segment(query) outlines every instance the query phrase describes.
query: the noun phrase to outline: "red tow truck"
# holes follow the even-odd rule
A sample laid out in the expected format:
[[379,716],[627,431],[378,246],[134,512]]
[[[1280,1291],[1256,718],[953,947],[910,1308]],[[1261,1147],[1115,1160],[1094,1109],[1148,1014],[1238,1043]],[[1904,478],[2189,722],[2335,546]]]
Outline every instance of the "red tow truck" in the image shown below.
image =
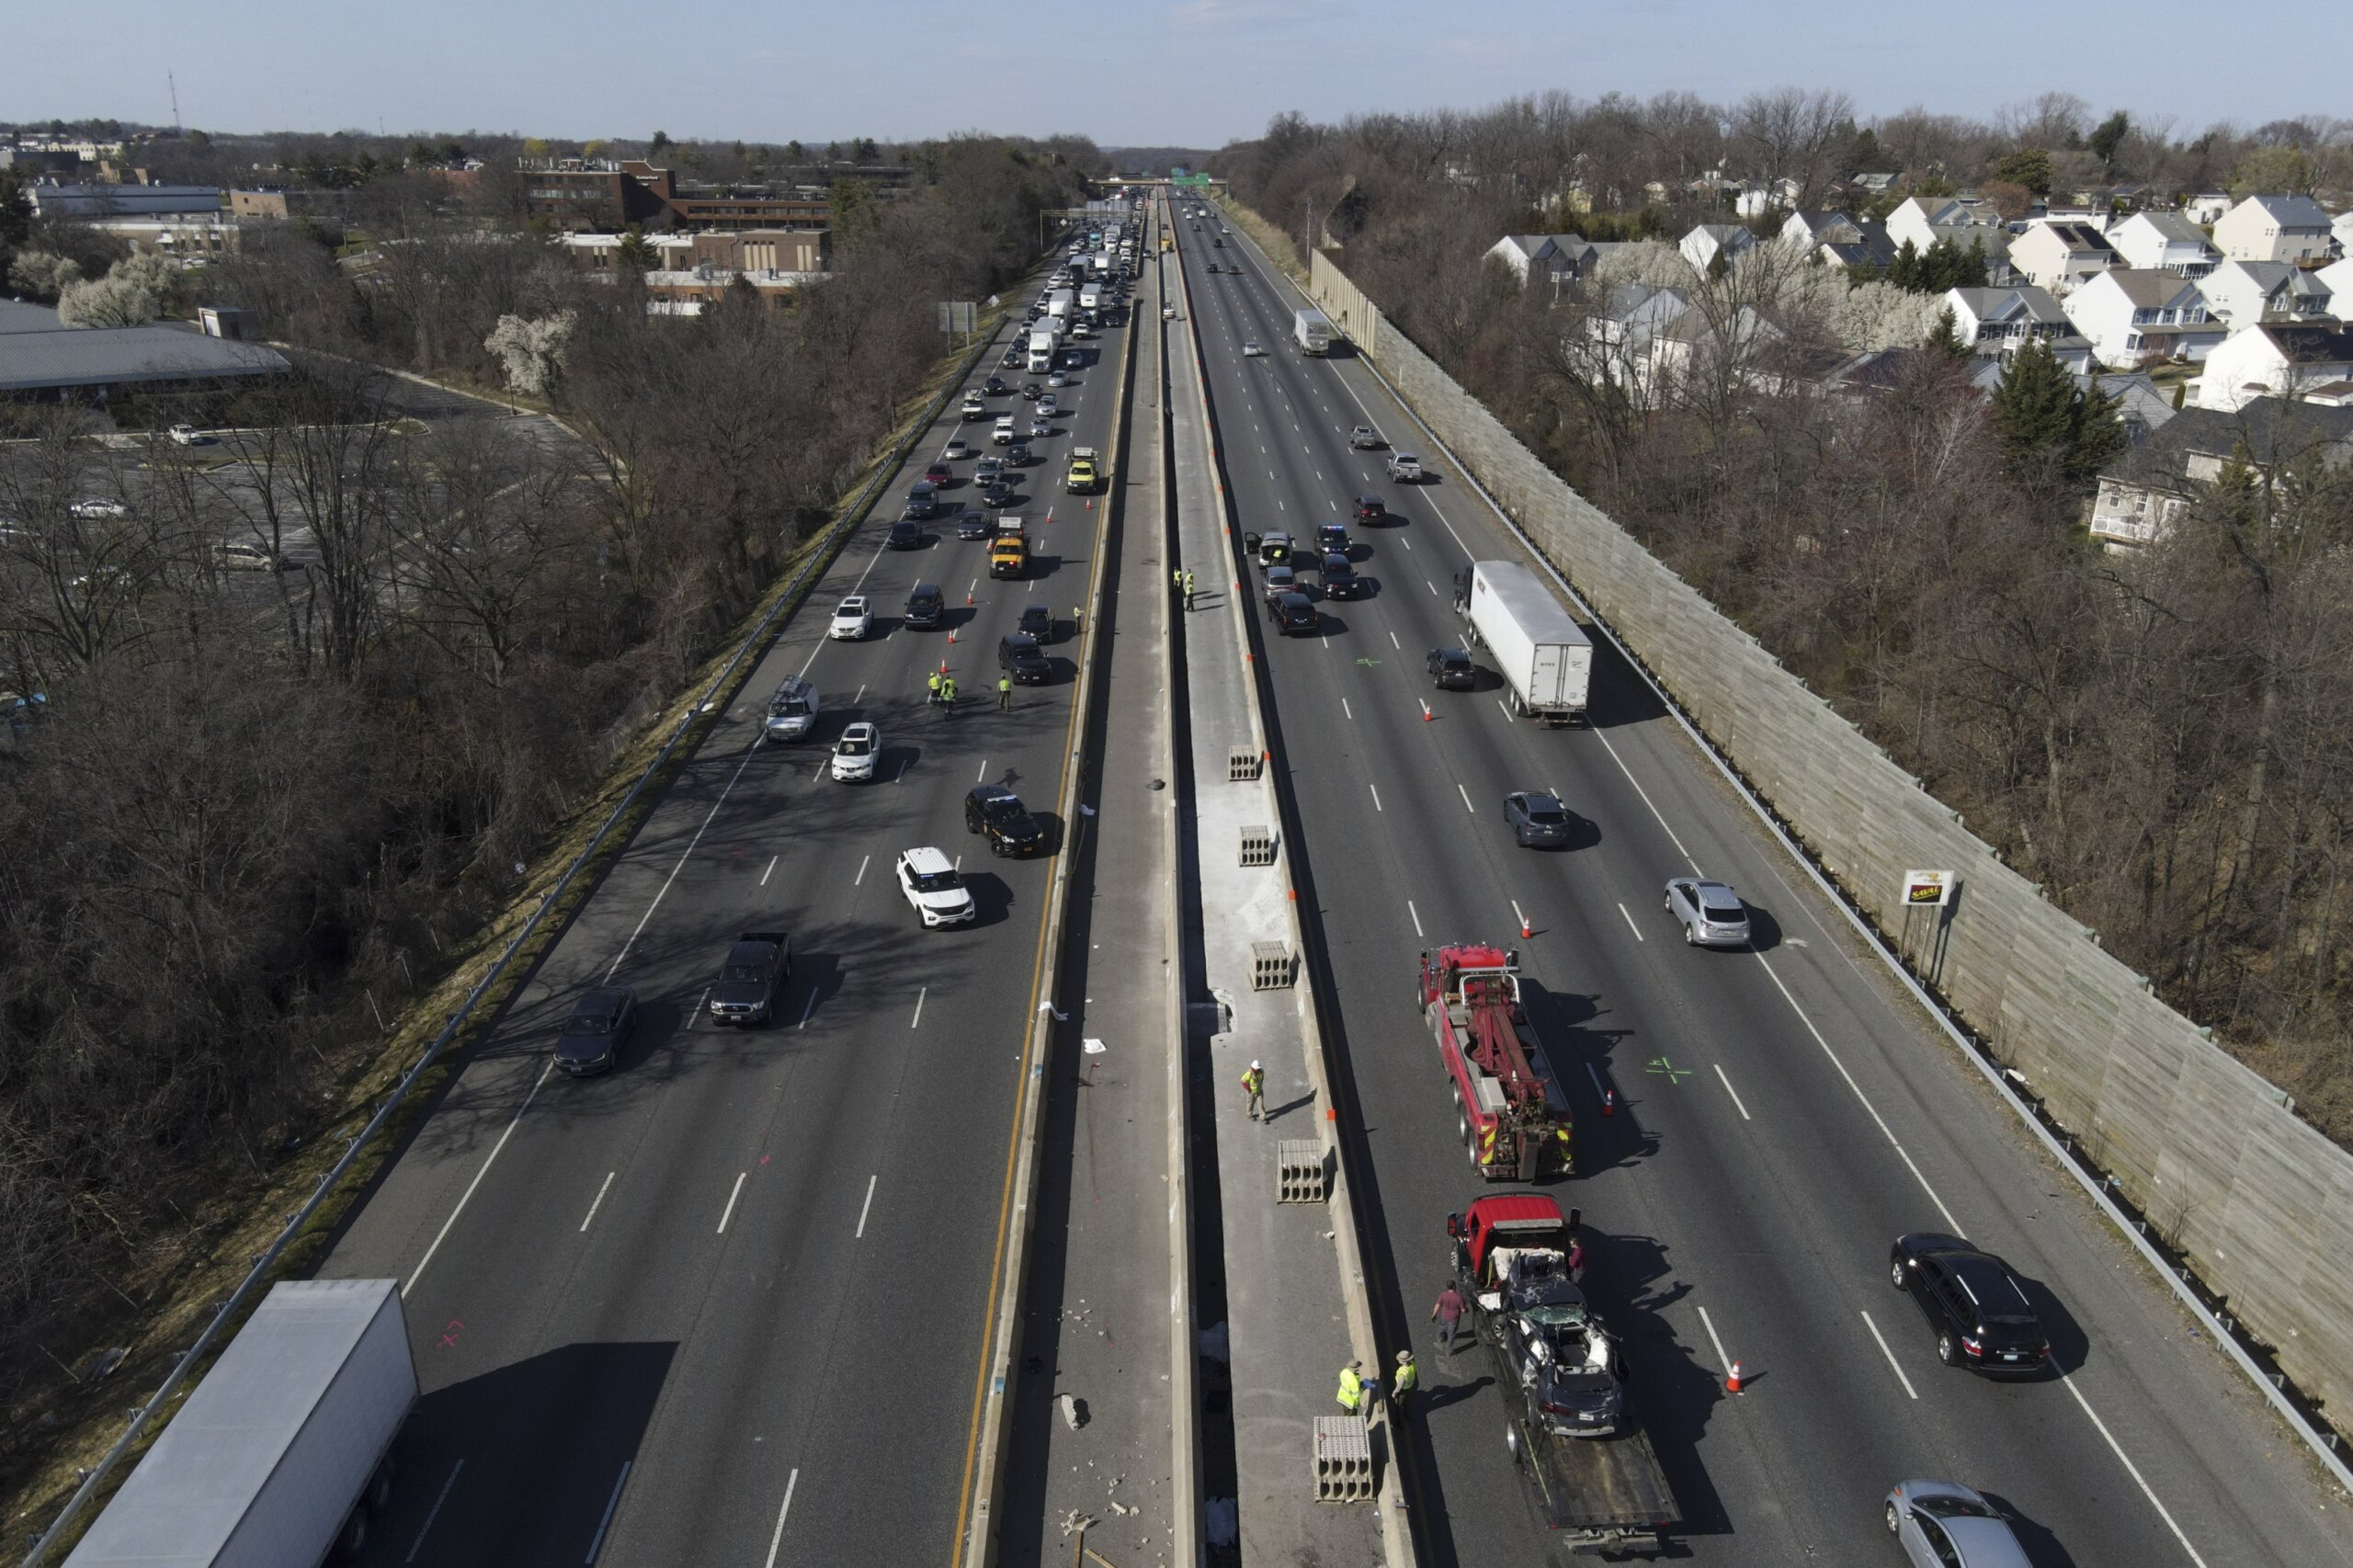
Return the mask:
[[1632,1556],[1662,1553],[1679,1510],[1654,1450],[1627,1405],[1627,1373],[1619,1339],[1594,1312],[1568,1265],[1574,1227],[1547,1194],[1517,1192],[1483,1196],[1448,1219],[1455,1288],[1467,1300],[1476,1340],[1490,1350],[1506,1414],[1505,1439],[1534,1512],[1566,1552]]
[[1461,1131],[1472,1164],[1488,1180],[1532,1181],[1546,1172],[1566,1172],[1571,1166],[1572,1116],[1568,1101],[1528,1018],[1520,995],[1517,952],[1491,946],[1458,943],[1423,953],[1417,994],[1452,1083]]

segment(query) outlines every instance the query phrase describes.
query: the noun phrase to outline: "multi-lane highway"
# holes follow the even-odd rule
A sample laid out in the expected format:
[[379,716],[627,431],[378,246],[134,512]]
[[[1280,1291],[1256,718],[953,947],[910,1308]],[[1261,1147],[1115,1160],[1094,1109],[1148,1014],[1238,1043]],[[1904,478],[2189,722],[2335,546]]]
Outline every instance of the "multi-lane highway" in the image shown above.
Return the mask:
[[[916,550],[886,550],[883,534],[910,483],[960,435],[986,455],[990,421],[961,422],[956,398],[549,956],[379,1182],[335,1246],[326,1274],[400,1278],[426,1394],[403,1442],[403,1498],[370,1548],[369,1562],[495,1564],[945,1562],[952,1553],[999,1242],[1024,1039],[1039,1000],[1042,908],[1051,861],[993,858],[963,822],[965,792],[983,782],[1010,785],[1061,835],[1052,818],[1072,743],[1072,614],[1085,598],[1095,517],[1061,491],[1071,446],[1109,447],[1121,331],[1092,339],[1022,484],[1036,557],[1026,580],[991,581],[983,542],[958,540],[954,514],[975,498],[966,459]],[[715,1033],[700,1005],[729,940],[750,929],[790,931],[794,972],[770,1028]],[[551,1069],[551,1040],[578,994],[613,982],[635,987],[643,1021],[610,1076],[575,1080]],[[893,877],[901,851],[928,844],[960,858],[980,915],[967,926],[924,931]],[[1055,617],[1054,676],[998,710],[996,646],[1025,608],[1043,605]],[[798,672],[823,694],[815,734],[781,744],[759,741],[768,691]],[[824,767],[832,741],[858,719],[880,724],[883,752],[872,784],[835,784]],[[908,630],[901,610],[918,580],[940,585],[950,609],[940,630]],[[870,639],[826,641],[833,607],[853,591],[874,604]],[[925,677],[945,661],[962,688],[954,715],[926,703]],[[986,400],[993,416],[1030,408],[1009,394]],[[968,380],[1005,374],[993,349]]]
[[[1238,533],[1347,521],[1355,495],[1385,498],[1389,523],[1357,532],[1356,569],[1378,584],[1371,597],[1324,605],[1322,636],[1266,641],[1276,755],[1295,796],[1305,908],[1326,960],[1322,994],[1368,1173],[1358,1176],[1385,1334],[1422,1350],[1431,1393],[1403,1454],[1419,1540],[1430,1564],[1532,1562],[1540,1547],[1509,1468],[1502,1399],[1480,1357],[1436,1362],[1426,1322],[1446,1267],[1445,1215],[1477,1195],[1435,1049],[1408,997],[1419,951],[1447,939],[1496,940],[1520,949],[1538,1019],[1577,1106],[1578,1173],[1553,1190],[1585,1210],[1589,1294],[1631,1344],[1631,1399],[1674,1483],[1694,1560],[1741,1564],[1890,1561],[1880,1508],[1889,1484],[1912,1476],[1963,1481],[1998,1498],[2039,1563],[2314,1564],[2353,1562],[2345,1522],[2292,1441],[1957,1058],[1904,1005],[1619,658],[1599,651],[1591,727],[1558,732],[1511,720],[1491,671],[1478,692],[1436,691],[1422,671],[1428,650],[1461,641],[1450,580],[1469,561],[1517,555],[1499,523],[1353,358],[1304,358],[1290,343],[1295,293],[1214,217],[1176,225]],[[2032,1284],[2065,1376],[2004,1385],[1941,1366],[1919,1312],[1888,1285],[1888,1245],[1901,1232],[1950,1229],[2004,1256]],[[1692,950],[1660,905],[1664,879],[1698,870],[1736,884],[1757,913],[1755,950]],[[1582,824],[1567,853],[1515,849],[1501,812],[1505,793],[1553,790]],[[1391,485],[1380,453],[1350,450],[1349,427],[1370,423],[1432,466],[1433,483]],[[1722,1390],[1731,1359],[1746,1372],[1745,1393]]]

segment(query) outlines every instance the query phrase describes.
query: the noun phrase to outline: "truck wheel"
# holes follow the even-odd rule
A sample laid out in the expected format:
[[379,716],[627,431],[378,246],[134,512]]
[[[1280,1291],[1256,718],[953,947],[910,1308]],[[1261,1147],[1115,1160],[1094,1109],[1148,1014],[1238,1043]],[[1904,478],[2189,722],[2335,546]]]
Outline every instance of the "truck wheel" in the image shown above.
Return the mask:
[[392,1457],[388,1454],[380,1462],[372,1475],[366,1496],[369,1509],[380,1512],[389,1504],[392,1494],[394,1468]]
[[1472,1132],[1465,1114],[1458,1114],[1458,1130],[1460,1138],[1467,1148],[1472,1144]]

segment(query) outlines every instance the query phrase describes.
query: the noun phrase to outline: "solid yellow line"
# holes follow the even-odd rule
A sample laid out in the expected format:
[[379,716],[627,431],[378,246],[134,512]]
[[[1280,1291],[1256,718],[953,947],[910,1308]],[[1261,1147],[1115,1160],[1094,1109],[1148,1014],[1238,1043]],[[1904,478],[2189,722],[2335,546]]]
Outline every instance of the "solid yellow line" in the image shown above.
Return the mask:
[[[960,1562],[964,1554],[979,1430],[986,1396],[993,1329],[1001,1289],[1004,1256],[1009,1233],[1010,1203],[1021,1139],[1020,1085],[1028,1079],[1042,994],[1046,926],[1051,917],[1053,900],[1050,897],[1041,915],[1029,1015],[1025,1020],[1025,1035],[1013,1128],[1010,1134],[1002,1187],[999,1221],[992,1265],[980,1359],[976,1373],[950,1558],[951,1565]],[[1066,729],[1062,778],[1058,784],[1058,801],[1066,787],[1074,751],[1072,744],[1085,710],[1074,689],[1073,710]],[[1103,571],[1102,552],[1108,529],[1109,489],[1106,487],[1107,505],[1097,516],[1097,571]],[[1133,319],[1131,312],[1130,342],[1123,347],[1122,387],[1127,381],[1127,359],[1132,354]],[[1074,827],[1067,819],[1063,824],[1065,854]],[[1118,419],[1123,428],[1128,412],[1123,402]],[[1095,627],[1090,623],[1084,635],[1091,640]],[[1102,606],[1091,604],[1098,622]],[[1116,438],[1108,449],[1116,455]],[[1086,697],[1093,696],[1090,678]]]

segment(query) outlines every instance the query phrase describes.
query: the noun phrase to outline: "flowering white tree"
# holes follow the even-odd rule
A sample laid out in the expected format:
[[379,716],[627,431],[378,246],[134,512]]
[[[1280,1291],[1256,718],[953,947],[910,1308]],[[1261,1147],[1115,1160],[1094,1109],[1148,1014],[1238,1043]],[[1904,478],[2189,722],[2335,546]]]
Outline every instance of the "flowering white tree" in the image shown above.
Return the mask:
[[83,275],[79,264],[72,259],[46,251],[29,249],[17,252],[8,271],[7,281],[15,288],[39,299],[55,299],[66,285],[81,281]]
[[485,340],[485,347],[499,358],[509,390],[521,395],[545,396],[560,374],[566,346],[575,324],[575,312],[564,311],[537,319],[510,314],[502,315],[492,334]]
[[64,324],[102,327],[136,325],[150,322],[165,311],[181,281],[182,274],[175,260],[155,253],[141,252],[118,262],[101,279],[65,282],[59,290],[59,316]]

